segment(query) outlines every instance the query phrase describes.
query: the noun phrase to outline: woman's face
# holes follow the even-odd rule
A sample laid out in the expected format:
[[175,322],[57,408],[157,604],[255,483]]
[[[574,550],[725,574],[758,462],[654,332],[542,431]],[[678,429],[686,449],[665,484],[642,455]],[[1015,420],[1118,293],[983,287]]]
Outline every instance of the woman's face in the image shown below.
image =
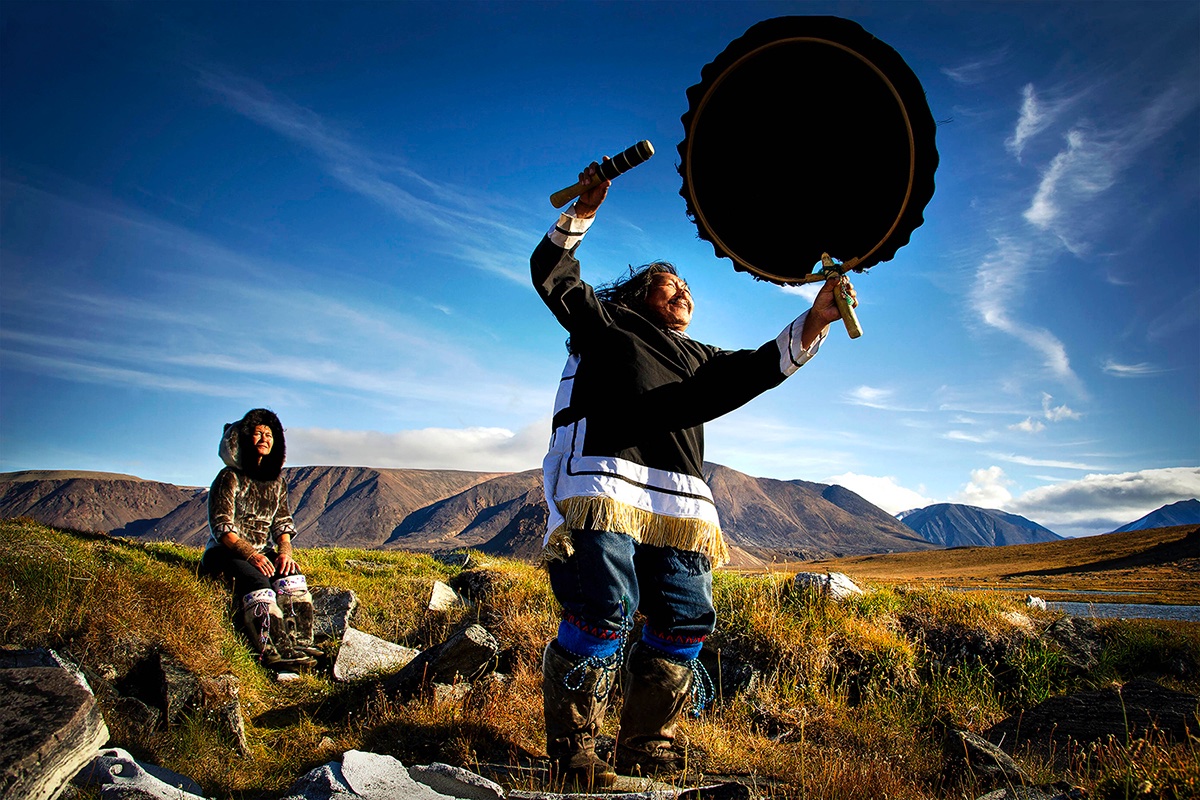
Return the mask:
[[270,453],[273,447],[273,433],[270,427],[266,425],[257,425],[254,429],[252,436],[252,442],[257,454],[260,459],[264,456]]

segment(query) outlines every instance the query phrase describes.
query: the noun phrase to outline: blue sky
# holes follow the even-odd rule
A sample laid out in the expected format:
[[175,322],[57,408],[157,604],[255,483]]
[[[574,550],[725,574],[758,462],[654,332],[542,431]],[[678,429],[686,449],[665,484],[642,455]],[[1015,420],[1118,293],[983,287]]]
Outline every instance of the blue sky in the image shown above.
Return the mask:
[[[1193,2],[909,3],[905,2],[331,3],[6,2],[0,6],[0,470],[77,469],[125,473],[185,485],[207,485],[217,471],[220,427],[256,405],[274,408],[288,429],[289,463],[509,471],[539,466],[566,338],[528,284],[528,255],[557,214],[546,199],[591,160],[649,138],[658,155],[619,179],[580,251],[586,279],[601,283],[628,266],[663,257],[680,265],[698,302],[691,335],[727,347],[758,347],[808,305],[805,295],[753,280],[713,254],[686,216],[675,165],[687,90],[707,62],[758,20],[795,13],[847,16],[899,51],[922,81],[938,128],[937,190],[909,246],[857,279],[864,336],[853,342],[837,327],[817,358],[779,388],[708,427],[707,458],[757,476],[841,483],[892,512],[948,500],[1008,510],[1069,536],[1110,530],[1167,503],[1200,495],[1200,6]],[[780,177],[802,177],[806,152],[780,160]]]

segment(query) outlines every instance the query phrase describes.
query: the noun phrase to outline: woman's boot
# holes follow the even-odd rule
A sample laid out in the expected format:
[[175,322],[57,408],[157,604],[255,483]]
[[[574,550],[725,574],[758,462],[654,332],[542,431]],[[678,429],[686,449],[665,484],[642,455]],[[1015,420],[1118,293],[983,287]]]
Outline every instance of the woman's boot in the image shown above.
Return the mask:
[[568,787],[574,785],[585,788],[612,786],[617,776],[611,766],[594,754],[595,738],[605,714],[616,666],[589,665],[588,659],[569,653],[555,639],[545,649],[543,661],[543,686],[547,752],[554,765],[554,781]]
[[312,657],[323,656],[323,651],[314,646],[314,609],[312,596],[308,589],[305,576],[300,573],[272,580],[272,584],[277,596],[277,602],[282,612],[283,624],[292,648],[298,655]]
[[259,654],[263,666],[276,671],[287,671],[307,668],[316,664],[315,659],[295,652],[284,644],[287,640],[282,611],[276,601],[276,593],[270,589],[260,589],[243,596],[243,624],[252,645]]
[[663,653],[639,641],[631,648],[625,677],[624,698],[617,749],[616,764],[622,774],[650,776],[675,774],[684,769],[686,762],[685,748],[676,744],[677,719],[691,695],[694,674],[688,664],[672,660]]

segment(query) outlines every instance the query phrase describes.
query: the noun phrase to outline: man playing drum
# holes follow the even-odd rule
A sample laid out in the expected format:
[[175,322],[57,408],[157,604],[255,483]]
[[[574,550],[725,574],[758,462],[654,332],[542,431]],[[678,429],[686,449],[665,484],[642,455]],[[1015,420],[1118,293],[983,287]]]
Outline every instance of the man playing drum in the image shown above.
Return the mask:
[[628,774],[671,774],[684,767],[684,754],[676,742],[676,720],[694,690],[701,706],[709,687],[697,656],[715,625],[711,569],[728,559],[711,493],[703,478],[703,424],[735,409],[784,380],[815,355],[831,324],[841,317],[834,296],[838,281],[827,281],[808,310],[758,350],[729,351],[696,342],[685,334],[695,308],[687,285],[672,265],[661,262],[642,267],[614,284],[595,290],[581,279],[575,252],[611,185],[594,178],[595,163],[579,178],[589,186],[531,254],[532,281],[540,296],[569,334],[569,356],[556,398],[552,442],[542,467],[550,517],[543,551],[553,590],[564,611],[556,638],[545,649],[543,667],[547,751],[565,781],[607,786],[615,782],[615,770],[595,755],[594,744],[636,610],[643,614],[644,626],[625,663],[624,696],[615,767]]

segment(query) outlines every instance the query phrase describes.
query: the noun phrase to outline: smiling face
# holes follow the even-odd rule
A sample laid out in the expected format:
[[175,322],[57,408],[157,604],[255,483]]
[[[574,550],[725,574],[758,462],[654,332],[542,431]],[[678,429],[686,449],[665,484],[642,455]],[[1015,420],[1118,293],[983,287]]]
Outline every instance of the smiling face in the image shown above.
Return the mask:
[[252,434],[252,443],[259,459],[269,454],[273,448],[274,436],[270,427],[266,425],[256,425]]
[[679,276],[663,272],[651,276],[650,285],[645,298],[646,315],[666,329],[682,332],[689,326],[694,308],[694,304],[687,283]]

